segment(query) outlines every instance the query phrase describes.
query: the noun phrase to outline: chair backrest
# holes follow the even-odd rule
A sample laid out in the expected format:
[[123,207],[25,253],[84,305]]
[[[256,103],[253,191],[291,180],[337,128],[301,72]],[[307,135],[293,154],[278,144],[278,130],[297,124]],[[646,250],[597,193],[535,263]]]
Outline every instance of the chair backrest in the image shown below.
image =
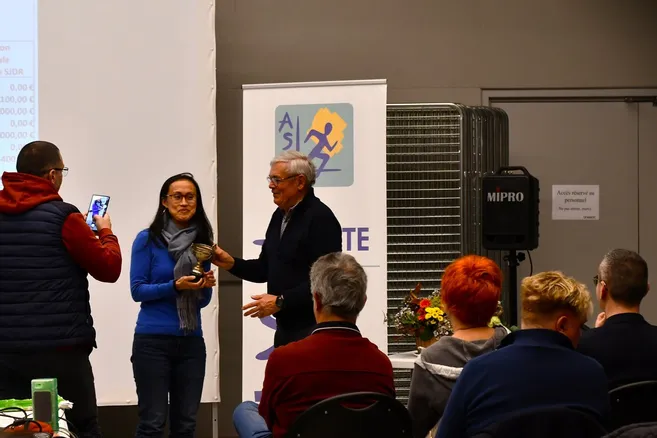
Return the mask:
[[623,426],[638,423],[657,422],[657,381],[644,381],[629,384],[618,387],[609,392],[611,408],[611,413],[609,425],[612,431]]
[[572,438],[599,438],[604,436],[607,432],[601,423],[592,415],[579,410],[565,407],[551,407],[526,410],[512,415],[476,434],[473,438],[523,438],[527,437],[538,438],[549,437]]
[[331,397],[314,405],[299,416],[286,436],[290,438],[384,438],[401,438],[412,437],[412,428],[410,416],[405,406],[395,399],[384,394],[369,392],[358,392]]

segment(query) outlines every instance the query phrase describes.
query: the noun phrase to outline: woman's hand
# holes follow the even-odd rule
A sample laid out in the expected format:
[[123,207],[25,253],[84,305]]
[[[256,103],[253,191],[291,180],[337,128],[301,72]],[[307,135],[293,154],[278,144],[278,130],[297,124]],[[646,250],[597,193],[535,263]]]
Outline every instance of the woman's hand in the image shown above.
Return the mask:
[[217,283],[216,278],[213,271],[211,270],[206,272],[205,273],[203,279],[204,283],[203,287],[205,288],[209,288],[214,287]]
[[204,277],[197,281],[195,276],[192,275],[188,276],[184,276],[175,281],[175,287],[178,291],[189,290],[194,290],[203,288],[206,280]]
[[210,288],[216,286],[216,278],[213,271],[209,271],[205,272],[203,277],[197,281],[195,276],[185,276],[180,278],[175,282],[175,286],[177,290],[195,290],[205,288]]

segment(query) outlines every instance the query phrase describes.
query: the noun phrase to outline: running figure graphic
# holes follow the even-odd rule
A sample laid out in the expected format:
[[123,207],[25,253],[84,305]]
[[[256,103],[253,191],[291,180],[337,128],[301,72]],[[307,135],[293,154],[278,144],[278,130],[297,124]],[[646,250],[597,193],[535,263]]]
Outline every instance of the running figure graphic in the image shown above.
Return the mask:
[[322,162],[316,172],[318,179],[323,171],[340,171],[340,169],[326,169],[325,167],[332,156],[323,151],[325,146],[330,153],[337,145],[338,141],[331,145],[328,139],[328,135],[332,132],[333,126],[329,121],[325,125],[323,133],[313,129],[309,131],[304,143],[307,143],[311,137],[315,137],[317,140],[317,144],[307,156],[312,160],[316,158],[322,160]]

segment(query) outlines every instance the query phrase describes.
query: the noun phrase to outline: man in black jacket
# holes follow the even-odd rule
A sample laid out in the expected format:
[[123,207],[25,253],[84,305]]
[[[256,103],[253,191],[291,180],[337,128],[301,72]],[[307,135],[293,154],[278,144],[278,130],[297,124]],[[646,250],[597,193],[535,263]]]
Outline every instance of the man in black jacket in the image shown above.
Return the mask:
[[597,318],[595,329],[584,332],[578,347],[580,352],[597,360],[603,367],[609,380],[609,388],[613,389],[622,385],[640,381],[657,379],[657,327],[647,322],[640,312],[640,304],[649,291],[647,262],[636,252],[624,249],[614,249],[605,255],[594,278],[596,293],[602,312]]
[[275,314],[277,325],[273,346],[278,347],[308,336],[315,324],[309,275],[312,264],[320,257],[329,253],[342,251],[342,227],[331,210],[316,197],[312,188],[316,178],[316,167],[305,154],[290,151],[282,154],[271,161],[271,168],[268,179],[274,202],[278,207],[271,218],[259,258],[252,261],[234,257],[216,246],[213,263],[244,280],[259,283],[267,282],[267,294],[257,295],[254,301],[244,306],[245,316],[262,318]]

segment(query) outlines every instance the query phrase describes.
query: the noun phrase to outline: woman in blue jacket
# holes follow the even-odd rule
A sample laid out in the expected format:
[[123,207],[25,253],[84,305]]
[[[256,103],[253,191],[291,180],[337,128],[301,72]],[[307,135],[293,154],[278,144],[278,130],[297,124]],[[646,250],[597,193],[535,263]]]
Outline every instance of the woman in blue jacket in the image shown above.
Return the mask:
[[164,182],[159,195],[157,213],[149,228],[140,232],[133,243],[130,276],[132,298],[141,304],[135,332],[131,359],[138,398],[139,416],[136,437],[162,437],[170,400],[170,436],[178,438],[193,437],[195,430],[197,413],[202,393],[206,360],[206,349],[202,334],[200,309],[208,305],[216,280],[208,262],[204,264],[205,275],[197,281],[191,273],[197,261],[190,248],[193,243],[213,244],[213,234],[211,226],[204,210],[199,186],[190,173],[183,173],[171,177]]

